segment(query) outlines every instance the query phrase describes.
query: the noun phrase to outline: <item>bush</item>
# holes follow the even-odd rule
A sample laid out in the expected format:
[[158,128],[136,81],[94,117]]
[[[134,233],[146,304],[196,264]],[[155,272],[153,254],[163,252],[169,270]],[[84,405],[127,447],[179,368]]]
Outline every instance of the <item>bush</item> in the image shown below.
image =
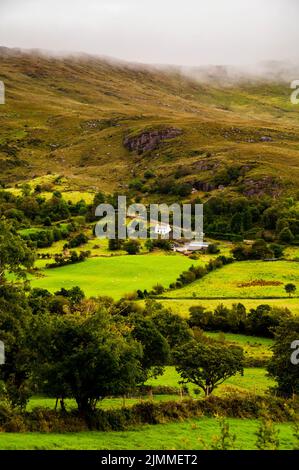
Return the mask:
[[146,170],[144,174],[144,178],[149,179],[154,178],[156,176],[154,172],[150,170]]
[[72,238],[66,246],[66,248],[75,248],[87,243],[88,242],[88,238],[84,233],[80,233],[73,238]]
[[136,178],[132,180],[131,181],[129,184],[129,189],[132,189],[137,191],[141,191],[143,188],[143,181],[138,178]]
[[133,240],[128,240],[124,245],[123,247],[126,252],[130,255],[135,255],[139,253],[140,251],[140,242],[137,240],[131,239]]
[[294,240],[294,236],[290,229],[286,227],[280,232],[279,237],[279,241],[285,243],[290,243]]
[[211,244],[208,246],[207,253],[210,254],[218,254],[220,251],[219,247],[217,247],[219,246],[215,244]]
[[22,432],[26,432],[26,425],[23,417],[20,415],[14,414],[16,415],[12,415],[4,425],[3,428],[5,432],[17,433]]
[[171,249],[171,242],[167,239],[160,239],[154,240],[148,239],[145,244],[145,246],[149,251],[153,251],[155,248],[167,251],[170,251]]
[[165,289],[164,288],[161,284],[157,284],[153,287],[152,292],[152,294],[155,295],[159,295],[163,293]]

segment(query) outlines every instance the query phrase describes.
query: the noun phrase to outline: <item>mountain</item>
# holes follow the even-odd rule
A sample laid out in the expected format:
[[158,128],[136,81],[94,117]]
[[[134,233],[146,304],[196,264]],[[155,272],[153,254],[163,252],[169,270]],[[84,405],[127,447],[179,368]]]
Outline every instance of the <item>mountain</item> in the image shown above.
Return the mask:
[[232,191],[247,195],[266,194],[276,197],[282,194],[293,194],[298,186],[299,178],[299,107],[290,102],[291,91],[289,83],[285,81],[285,70],[292,76],[291,68],[286,67],[281,71],[277,64],[264,66],[268,71],[267,78],[248,76],[232,80],[225,80],[231,73],[224,67],[202,70],[138,65],[85,55],[54,56],[43,52],[0,48],[0,78],[6,86],[6,104],[0,106],[0,155],[1,183],[7,186],[51,173],[63,175],[72,189],[89,190],[120,191],[130,185],[138,189],[138,181],[143,180],[146,171],[153,187],[157,182],[175,177],[178,182],[192,185],[194,192]]

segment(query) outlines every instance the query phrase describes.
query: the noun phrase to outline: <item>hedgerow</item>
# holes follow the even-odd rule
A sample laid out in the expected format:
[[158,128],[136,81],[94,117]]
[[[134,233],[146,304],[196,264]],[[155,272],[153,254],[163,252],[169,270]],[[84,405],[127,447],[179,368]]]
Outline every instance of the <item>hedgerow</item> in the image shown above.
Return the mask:
[[234,395],[223,397],[211,396],[205,400],[188,399],[155,403],[151,401],[141,402],[131,407],[111,410],[105,410],[99,409],[92,413],[84,415],[75,410],[69,411],[56,411],[45,408],[36,408],[29,412],[18,412],[9,410],[4,406],[0,406],[0,431],[5,432],[54,432],[59,433],[91,430],[106,431],[119,431],[128,429],[133,426],[149,424],[153,425],[194,418],[199,418],[204,416],[213,417],[217,416],[239,418],[258,419],[265,410],[275,422],[291,421],[294,414],[299,412],[299,400],[286,400],[274,397],[262,397],[253,395],[243,396]]

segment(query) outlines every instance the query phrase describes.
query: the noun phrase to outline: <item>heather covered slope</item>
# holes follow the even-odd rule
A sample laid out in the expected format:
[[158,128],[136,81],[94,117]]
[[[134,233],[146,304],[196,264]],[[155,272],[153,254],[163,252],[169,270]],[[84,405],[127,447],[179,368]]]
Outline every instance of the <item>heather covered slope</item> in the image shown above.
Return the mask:
[[0,158],[1,182],[10,185],[52,172],[67,177],[69,189],[110,191],[124,189],[150,169],[154,172],[156,180],[175,175],[178,181],[189,182],[200,192],[233,191],[247,196],[265,193],[275,197],[281,194],[295,194],[299,179],[299,106],[291,105],[289,84],[260,81],[222,86],[219,82],[204,83],[189,79],[174,68],[163,69],[135,66],[87,56],[60,58],[2,48],[0,52],[0,79],[6,84],[6,105],[0,107]]

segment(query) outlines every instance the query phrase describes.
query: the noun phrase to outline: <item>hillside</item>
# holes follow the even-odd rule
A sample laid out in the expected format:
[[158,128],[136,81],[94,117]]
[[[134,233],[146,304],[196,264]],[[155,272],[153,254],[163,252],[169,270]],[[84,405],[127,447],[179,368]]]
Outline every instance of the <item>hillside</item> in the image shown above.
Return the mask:
[[106,192],[126,190],[127,186],[142,178],[148,169],[155,173],[149,176],[152,186],[163,177],[175,176],[178,181],[189,182],[200,194],[218,191],[236,191],[247,196],[267,193],[274,197],[295,192],[299,181],[299,106],[291,105],[289,83],[259,81],[222,86],[216,80],[209,83],[193,80],[174,68],[161,69],[137,66],[89,56],[60,58],[38,53],[0,48],[0,79],[6,84],[6,104],[0,107],[0,156],[1,182],[7,186],[49,174],[63,175],[68,189],[94,191],[100,189]]

